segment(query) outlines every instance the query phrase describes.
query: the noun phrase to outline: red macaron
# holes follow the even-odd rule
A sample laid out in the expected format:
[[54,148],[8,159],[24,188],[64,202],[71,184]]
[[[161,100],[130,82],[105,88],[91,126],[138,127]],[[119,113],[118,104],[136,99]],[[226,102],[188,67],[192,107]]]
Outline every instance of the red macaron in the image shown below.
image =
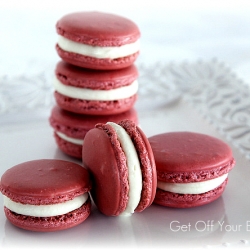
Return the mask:
[[123,69],[112,71],[98,71],[77,67],[69,64],[61,60],[57,65],[55,71],[56,78],[54,82],[55,94],[55,98],[58,105],[64,109],[76,113],[94,115],[106,115],[122,113],[133,107],[137,98],[138,86],[138,71],[135,65]]
[[70,162],[59,160],[52,160],[44,159],[25,162],[17,165],[9,169],[1,176],[0,189],[4,197],[4,209],[7,219],[16,226],[27,230],[36,231],[54,231],[66,229],[73,227],[83,222],[90,215],[91,209],[91,203],[88,192],[91,188],[91,184],[88,171],[80,165]]
[[82,146],[84,138],[86,134],[90,129],[94,128],[97,123],[105,123],[109,121],[114,122],[118,122],[125,119],[129,119],[133,121],[138,125],[138,118],[136,110],[133,108],[123,113],[115,115],[97,116],[86,115],[82,115],[74,113],[64,110],[57,106],[52,109],[49,119],[50,124],[54,130],[54,135],[56,142],[58,146],[62,151],[68,155],[81,159],[82,157]]
[[91,130],[86,134],[83,145],[83,164],[90,172],[93,182],[93,187],[91,195],[98,209],[104,214],[108,216],[129,215],[135,212],[140,212],[150,206],[155,196],[157,182],[154,158],[150,145],[144,133],[131,120],[125,120],[118,123],[97,124],[95,128]]
[[56,24],[56,28],[59,38],[56,47],[57,52],[61,58],[71,64],[85,68],[88,68],[102,70],[108,70],[124,68],[132,65],[138,56],[139,52],[139,45],[140,31],[137,25],[132,21],[126,18],[114,14],[91,11],[81,12],[71,13],[62,17]]
[[156,195],[154,203],[165,206],[181,208],[200,206],[211,202],[220,197],[224,190],[228,181],[228,172],[234,167],[235,163],[231,148],[223,141],[211,136],[203,134],[191,132],[170,132],[149,137],[149,139],[155,158],[158,182]]

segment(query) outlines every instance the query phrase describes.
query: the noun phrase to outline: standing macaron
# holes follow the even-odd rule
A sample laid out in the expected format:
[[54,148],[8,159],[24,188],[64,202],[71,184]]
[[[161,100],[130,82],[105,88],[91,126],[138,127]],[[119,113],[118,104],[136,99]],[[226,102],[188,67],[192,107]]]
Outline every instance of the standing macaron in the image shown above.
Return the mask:
[[226,143],[214,137],[203,134],[191,132],[170,132],[149,137],[149,139],[155,158],[158,182],[156,195],[154,203],[165,206],[181,208],[200,206],[211,202],[220,197],[223,192],[228,181],[228,172],[235,166],[235,161],[230,148]]
[[71,64],[81,67],[102,70],[108,70],[124,68],[132,65],[138,56],[139,52],[139,44],[140,32],[138,27],[135,23],[128,19],[117,15],[106,13],[89,11],[91,12],[78,12],[69,14],[62,17],[56,24],[56,29],[59,36],[56,48],[59,55],[63,60]]
[[7,219],[16,226],[21,228],[33,231],[55,231],[70,228],[79,224],[85,220],[90,215],[91,203],[88,193],[91,187],[88,171],[79,165],[74,163],[60,160],[52,160],[44,159],[25,162],[11,168],[2,175],[0,185],[0,189],[4,197],[4,209]]
[[76,113],[94,115],[106,115],[122,113],[133,107],[137,98],[138,86],[138,71],[135,65],[123,69],[112,71],[98,71],[76,67],[61,60],[56,66],[55,73],[56,77],[54,82],[55,94],[55,98],[58,105],[64,109]]
[[129,215],[135,212],[140,212],[150,206],[155,196],[157,182],[154,158],[150,145],[144,133],[132,121],[124,120],[117,124],[110,122],[103,124],[97,124],[95,128],[91,130],[86,134],[83,145],[83,164],[89,170],[93,180],[93,187],[91,194],[94,201],[99,210],[104,214],[110,216],[125,215]]
[[133,120],[138,125],[138,119],[136,110],[133,108],[123,113],[115,115],[97,116],[86,115],[82,115],[66,111],[57,106],[52,109],[49,121],[54,130],[54,136],[57,144],[60,149],[65,153],[71,156],[81,159],[82,157],[82,146],[84,138],[86,134],[90,129],[94,128],[97,123],[105,123],[109,121],[114,122],[118,122],[124,119],[128,119]]

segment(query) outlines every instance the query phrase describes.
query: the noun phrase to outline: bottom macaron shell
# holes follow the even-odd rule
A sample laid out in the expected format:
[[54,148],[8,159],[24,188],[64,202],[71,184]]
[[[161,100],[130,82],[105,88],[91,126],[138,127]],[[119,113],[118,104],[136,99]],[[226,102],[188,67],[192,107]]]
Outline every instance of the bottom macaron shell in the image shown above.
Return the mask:
[[53,231],[57,231],[67,229],[78,225],[87,219],[87,218],[90,214],[91,210],[91,202],[90,197],[85,204],[84,204],[79,208],[66,214],[58,216],[46,217],[38,217],[28,216],[17,214],[4,207],[4,211],[7,218],[12,224],[20,228],[33,231],[48,232]]
[[56,49],[59,56],[65,61],[73,65],[81,67],[86,68],[101,70],[114,70],[118,69],[125,68],[133,64],[137,58],[139,54],[139,52],[133,54],[128,56],[114,59],[111,59],[107,58],[103,59],[95,58],[71,52],[68,52],[63,50],[57,45],[56,44]]
[[106,115],[119,114],[123,112],[127,111],[133,107],[136,100],[137,100],[137,96],[136,94],[128,98],[118,100],[110,101],[98,101],[74,99],[74,98],[67,97],[58,93],[59,92],[55,92],[54,95],[57,103],[62,109],[70,111],[76,113],[80,114],[97,115]]
[[81,159],[82,157],[82,145],[73,144],[73,143],[66,141],[61,138],[55,133],[54,134],[54,135],[56,142],[58,146],[62,151],[63,152],[68,155],[74,157]]
[[204,205],[209,203],[215,200],[220,197],[224,190],[228,181],[228,177],[220,186],[215,189],[212,190],[205,193],[199,194],[181,194],[164,191],[160,189],[157,189],[156,194],[154,201],[154,203],[160,205],[169,207],[182,208],[189,208]]

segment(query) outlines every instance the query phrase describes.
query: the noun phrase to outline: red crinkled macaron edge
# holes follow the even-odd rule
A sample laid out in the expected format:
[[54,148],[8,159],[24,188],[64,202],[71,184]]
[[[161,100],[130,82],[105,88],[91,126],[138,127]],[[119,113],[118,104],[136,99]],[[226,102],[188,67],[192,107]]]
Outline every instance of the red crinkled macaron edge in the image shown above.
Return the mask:
[[87,219],[91,212],[91,201],[89,197],[88,200],[79,208],[65,214],[56,216],[46,217],[40,217],[28,216],[15,213],[8,209],[9,208],[4,207],[4,211],[7,218],[12,224],[20,228],[33,231],[46,232],[56,231],[61,230],[67,229],[78,225]]
[[130,137],[136,149],[140,163],[141,170],[142,174],[142,185],[143,183],[140,202],[135,210],[137,212],[141,212],[146,208],[151,205],[154,199],[156,190],[157,183],[156,174],[156,170],[154,158],[151,148],[149,144],[146,137],[140,128],[138,128],[134,122],[129,120],[124,120],[120,122],[119,121],[118,125],[122,126],[126,131]]

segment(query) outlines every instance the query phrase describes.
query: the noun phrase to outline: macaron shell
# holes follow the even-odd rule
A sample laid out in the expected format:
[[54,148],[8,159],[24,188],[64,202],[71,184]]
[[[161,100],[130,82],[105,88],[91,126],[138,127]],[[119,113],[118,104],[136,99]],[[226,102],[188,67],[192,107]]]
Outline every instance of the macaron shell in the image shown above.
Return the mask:
[[137,152],[138,152],[140,156],[140,160],[142,165],[141,169],[143,177],[143,190],[141,195],[141,199],[139,204],[135,211],[137,212],[141,212],[142,211],[148,207],[153,203],[155,197],[157,185],[157,176],[155,162],[154,156],[150,145],[145,135],[142,130],[138,127],[137,128],[146,148],[146,151],[141,150],[141,147],[138,147]]
[[54,106],[51,112],[49,119],[50,124],[55,130],[67,135],[67,136],[78,139],[84,139],[85,135],[90,129],[94,128],[97,123],[105,123],[109,121],[118,122],[124,119],[129,119],[133,121],[138,125],[138,118],[137,111],[133,108],[127,111],[120,114],[114,115],[100,116],[84,115],[78,114],[64,110],[57,106]]
[[91,194],[94,201],[99,210],[104,214],[110,216],[114,216],[118,215],[125,210],[128,199],[128,173],[126,163],[126,158],[120,146],[114,129],[108,125],[100,125],[100,126],[89,131],[86,135],[83,145],[83,165],[89,170],[93,180],[93,187],[91,191]]
[[124,112],[127,111],[133,107],[137,99],[137,94],[134,95],[128,98],[118,100],[110,101],[98,101],[92,100],[94,101],[76,99],[65,96],[55,91],[54,96],[57,103],[61,108],[72,112],[80,114],[95,115],[106,115],[119,114]]
[[33,231],[47,232],[67,229],[78,225],[87,219],[90,214],[91,210],[91,204],[90,197],[81,207],[75,210],[63,215],[48,217],[40,217],[26,216],[14,213],[5,207],[4,206],[4,211],[7,218],[12,224],[20,228]]
[[135,65],[130,66],[123,69],[113,71],[107,70],[100,71],[77,67],[63,61],[57,63],[55,71],[56,76],[59,81],[65,85],[77,87],[81,88],[85,88],[97,90],[108,90],[118,88],[129,85],[137,79],[139,74],[137,69]]
[[140,36],[140,32],[136,24],[130,20],[121,16],[116,15],[108,13],[99,12],[93,11],[88,12],[78,12],[69,14],[64,16],[57,22],[56,27],[58,34],[59,34],[69,39],[77,42],[91,45],[96,46],[120,46],[129,43],[135,42]]
[[235,164],[231,149],[226,143],[214,137],[208,135],[190,132],[171,132],[150,137],[149,139],[155,158],[157,170],[158,180],[169,182],[180,182],[178,183],[187,182],[198,182],[215,178],[229,172]]
[[139,52],[137,52],[128,56],[118,58],[114,59],[106,58],[103,59],[86,56],[79,54],[71,52],[66,51],[60,48],[57,43],[56,48],[56,50],[59,56],[66,62],[73,65],[80,67],[97,70],[116,70],[125,68],[130,66],[135,62],[139,55]]
[[199,206],[207,204],[219,198],[222,194],[223,193],[228,181],[228,177],[220,186],[215,189],[212,190],[205,193],[199,194],[180,194],[164,191],[160,189],[157,189],[156,194],[154,201],[154,203],[163,206],[179,208],[187,208]]
[[91,183],[88,171],[81,166],[75,163],[61,160],[54,160],[44,159],[42,160],[38,160],[30,161],[16,165],[5,172],[1,178],[1,192],[15,202],[19,202],[24,204],[41,205],[54,204],[64,202],[89,191],[91,187]]
[[137,152],[140,161],[140,165],[142,174],[142,180],[143,184],[142,189],[140,202],[135,210],[137,213],[142,211],[152,204],[155,196],[157,184],[157,178],[155,162],[153,153],[150,145],[146,136],[142,130],[138,127],[136,125],[133,121],[129,120],[124,120],[118,123],[118,124],[124,128],[132,140]]

